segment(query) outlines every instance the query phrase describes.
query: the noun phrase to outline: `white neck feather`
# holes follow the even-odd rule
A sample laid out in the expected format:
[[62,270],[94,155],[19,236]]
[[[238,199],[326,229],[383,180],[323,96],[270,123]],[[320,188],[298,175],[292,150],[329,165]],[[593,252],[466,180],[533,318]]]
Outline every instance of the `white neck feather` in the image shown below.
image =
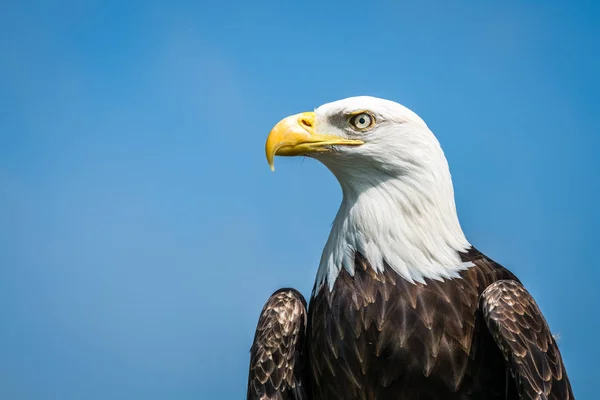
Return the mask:
[[459,253],[468,249],[470,245],[462,231],[456,212],[452,182],[447,162],[436,140],[429,154],[420,161],[413,159],[397,165],[404,172],[399,174],[397,168],[393,172],[382,169],[374,176],[372,168],[366,168],[351,161],[342,159],[322,160],[340,181],[343,192],[343,200],[323,252],[317,276],[316,289],[326,282],[331,290],[342,268],[354,276],[355,252],[360,252],[375,271],[380,272],[387,265],[405,279],[412,282],[424,282],[425,278],[440,280],[456,277],[459,271],[466,269],[473,264],[462,262]]

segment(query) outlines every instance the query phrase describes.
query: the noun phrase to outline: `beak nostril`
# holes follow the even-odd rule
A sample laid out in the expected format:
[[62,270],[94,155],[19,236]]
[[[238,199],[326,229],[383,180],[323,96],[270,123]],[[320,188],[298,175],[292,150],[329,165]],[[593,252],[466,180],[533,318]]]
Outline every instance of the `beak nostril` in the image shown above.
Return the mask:
[[300,122],[301,122],[301,124],[307,127],[312,127],[312,122],[309,120],[305,118],[302,118]]

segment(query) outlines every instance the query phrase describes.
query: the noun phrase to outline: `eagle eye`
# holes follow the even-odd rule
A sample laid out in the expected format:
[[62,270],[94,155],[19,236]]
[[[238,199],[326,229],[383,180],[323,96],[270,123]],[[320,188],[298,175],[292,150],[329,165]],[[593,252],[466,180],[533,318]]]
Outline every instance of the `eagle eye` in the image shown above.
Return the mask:
[[351,116],[349,121],[352,126],[356,129],[362,131],[368,130],[375,124],[375,120],[374,116],[370,113],[366,112],[361,112]]

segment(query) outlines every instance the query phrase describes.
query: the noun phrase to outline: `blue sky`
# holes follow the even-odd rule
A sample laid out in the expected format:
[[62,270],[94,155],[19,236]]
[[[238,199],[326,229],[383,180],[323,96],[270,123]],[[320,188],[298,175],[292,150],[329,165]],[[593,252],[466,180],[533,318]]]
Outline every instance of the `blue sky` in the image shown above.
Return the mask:
[[470,1],[448,6],[447,2],[273,2],[103,1],[7,1],[0,5],[0,355],[0,397],[14,399],[243,399],[249,351],[259,311],[272,290],[291,285],[310,295],[318,260],[342,195],[334,178],[317,162],[300,158],[276,160],[277,172],[271,173],[264,158],[264,142],[271,126],[284,116],[352,95],[373,95],[401,102],[421,115],[440,139],[451,165],[460,218],[469,241],[517,274],[537,299],[553,330],[560,334],[560,345],[578,399],[596,397],[600,268],[597,257],[599,211],[600,81],[600,4],[590,1],[503,2],[503,6]]

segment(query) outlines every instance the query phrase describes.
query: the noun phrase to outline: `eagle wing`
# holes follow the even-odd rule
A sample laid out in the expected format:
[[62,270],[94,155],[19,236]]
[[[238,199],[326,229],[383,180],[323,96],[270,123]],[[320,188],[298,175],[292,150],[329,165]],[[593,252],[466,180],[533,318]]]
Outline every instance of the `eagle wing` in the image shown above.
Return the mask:
[[295,290],[286,288],[274,292],[264,306],[260,315],[251,349],[247,396],[247,400],[303,400],[307,399],[308,388],[304,376],[304,353],[303,349],[306,325],[307,321],[306,302],[302,294]]
[[481,295],[480,304],[488,329],[503,354],[516,385],[520,398],[536,400],[569,400],[574,398],[569,380],[558,347],[545,319],[533,298],[521,284],[515,281],[507,280],[500,280],[490,285]]

